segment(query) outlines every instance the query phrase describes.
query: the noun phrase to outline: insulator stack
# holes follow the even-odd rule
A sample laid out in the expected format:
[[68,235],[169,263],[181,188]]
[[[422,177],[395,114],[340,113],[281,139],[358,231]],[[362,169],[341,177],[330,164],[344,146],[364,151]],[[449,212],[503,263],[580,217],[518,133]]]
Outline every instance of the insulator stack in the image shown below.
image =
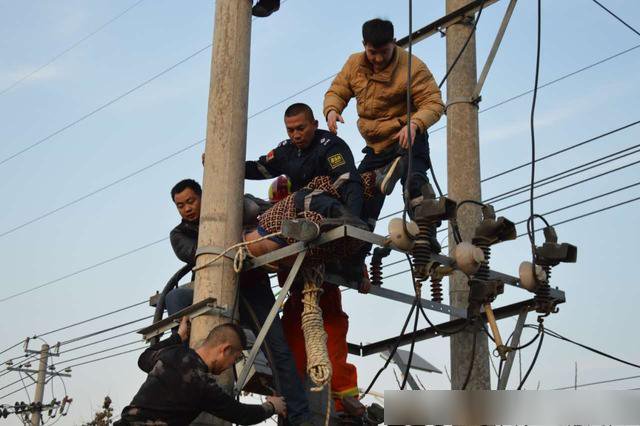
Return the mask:
[[431,246],[431,242],[436,236],[436,232],[435,227],[431,221],[423,219],[416,219],[419,230],[414,246],[413,251],[414,265],[416,278],[423,281],[429,277],[429,272],[426,267],[430,260],[433,249]]
[[434,302],[441,303],[443,299],[442,284],[442,278],[437,276],[432,276],[431,279],[431,300]]
[[474,276],[478,279],[484,281],[489,281],[489,273],[490,269],[489,266],[489,262],[491,255],[491,247],[487,244],[483,242],[479,242],[476,244],[483,252],[484,256],[484,260],[482,261],[478,270]]
[[542,266],[546,274],[546,282],[539,282],[538,288],[535,293],[534,299],[536,303],[536,312],[544,314],[552,312],[554,308],[553,301],[550,295],[550,287],[549,283],[551,272],[551,266]]
[[381,286],[383,283],[382,260],[382,258],[377,256],[373,256],[371,260],[370,269],[370,281],[373,286]]

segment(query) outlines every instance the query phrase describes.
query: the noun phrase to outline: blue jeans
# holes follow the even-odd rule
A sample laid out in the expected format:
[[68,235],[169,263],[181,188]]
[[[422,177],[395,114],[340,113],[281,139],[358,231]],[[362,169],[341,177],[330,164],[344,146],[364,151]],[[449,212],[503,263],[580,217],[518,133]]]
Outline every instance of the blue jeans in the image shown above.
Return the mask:
[[[294,359],[286,341],[279,316],[276,316],[267,334],[265,341],[271,351],[274,365],[270,366],[276,370],[280,383],[281,391],[286,401],[288,414],[287,419],[289,423],[295,425],[311,419],[311,415],[303,384],[298,375]],[[265,272],[252,270],[241,274],[239,285],[240,297],[245,299],[260,324],[264,323],[272,306],[275,302],[275,298],[271,289],[268,276]],[[165,300],[165,305],[170,316],[171,315],[191,305],[193,300],[193,289],[177,288],[168,293]],[[256,336],[259,331],[244,303],[239,303],[240,322],[253,330]]]

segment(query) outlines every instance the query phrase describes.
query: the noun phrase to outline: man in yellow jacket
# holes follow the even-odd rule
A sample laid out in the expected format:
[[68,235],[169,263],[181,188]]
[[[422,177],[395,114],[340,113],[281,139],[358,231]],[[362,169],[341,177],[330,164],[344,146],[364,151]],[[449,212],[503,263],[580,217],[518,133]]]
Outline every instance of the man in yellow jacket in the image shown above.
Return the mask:
[[[409,216],[412,216],[412,210],[421,200],[421,188],[428,180],[426,174],[429,164],[427,129],[439,120],[444,110],[440,90],[427,66],[418,58],[412,55],[411,60],[411,117],[409,125],[410,135],[407,131],[407,91],[409,54],[395,44],[393,24],[389,21],[374,19],[364,23],[362,28],[364,51],[351,55],[325,95],[323,111],[330,131],[337,133],[337,121],[344,123],[341,114],[352,97],[357,99],[358,128],[367,145],[363,150],[365,156],[358,168],[359,173],[376,171],[376,184],[380,192],[363,206],[364,218],[373,230],[386,196],[392,193],[396,181],[401,180],[410,200]],[[412,163],[409,184],[405,184],[408,148],[412,145]]]

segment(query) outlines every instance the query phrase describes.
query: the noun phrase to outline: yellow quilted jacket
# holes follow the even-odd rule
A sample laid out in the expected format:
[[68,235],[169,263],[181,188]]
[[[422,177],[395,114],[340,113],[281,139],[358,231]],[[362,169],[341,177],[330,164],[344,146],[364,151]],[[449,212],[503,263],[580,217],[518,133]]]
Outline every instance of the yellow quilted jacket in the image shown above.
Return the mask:
[[[394,56],[390,64],[382,72],[375,73],[364,52],[351,55],[325,95],[323,112],[325,117],[332,109],[341,114],[351,98],[355,97],[357,101],[358,129],[368,145],[377,153],[397,142],[393,137],[406,123],[406,95],[408,60],[408,52],[397,46]],[[412,112],[411,119],[422,133],[439,120],[444,110],[441,93],[431,73],[425,64],[418,57],[412,56]]]

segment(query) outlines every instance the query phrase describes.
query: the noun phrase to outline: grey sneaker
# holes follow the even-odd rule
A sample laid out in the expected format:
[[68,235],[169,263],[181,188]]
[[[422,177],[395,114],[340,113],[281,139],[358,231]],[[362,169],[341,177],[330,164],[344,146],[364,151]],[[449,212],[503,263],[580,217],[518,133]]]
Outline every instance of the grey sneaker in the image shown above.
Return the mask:
[[404,157],[400,156],[391,161],[392,162],[385,166],[375,170],[376,176],[376,186],[381,193],[387,196],[392,193],[396,184],[401,177],[404,170]]

